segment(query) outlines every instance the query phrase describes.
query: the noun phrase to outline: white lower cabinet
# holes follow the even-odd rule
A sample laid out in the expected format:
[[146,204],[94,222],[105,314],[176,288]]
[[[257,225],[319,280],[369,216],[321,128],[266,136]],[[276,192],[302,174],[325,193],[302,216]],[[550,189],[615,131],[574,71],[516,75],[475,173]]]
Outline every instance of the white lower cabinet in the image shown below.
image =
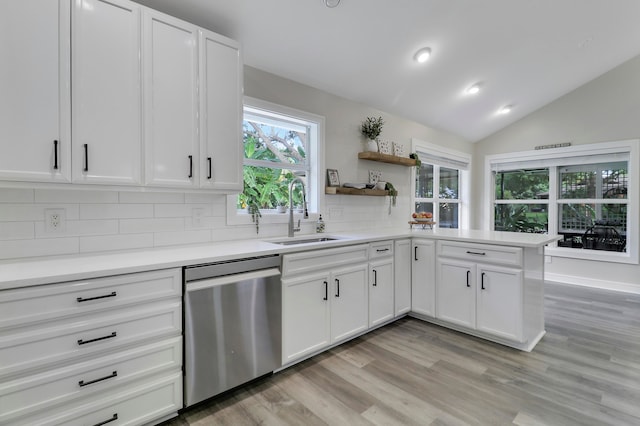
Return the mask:
[[394,245],[393,241],[383,241],[381,242],[371,243],[370,252],[369,275],[369,327],[374,327],[384,323],[394,318],[394,262],[393,253]]
[[[146,423],[174,413],[182,407],[182,320],[181,269],[164,270],[0,291],[0,304],[3,314],[0,332],[0,424],[97,424],[116,417],[119,424],[133,425]],[[112,411],[107,417],[103,409]],[[163,397],[154,397],[159,392]]]
[[435,317],[436,280],[435,267],[435,256],[436,246],[434,241],[419,239],[413,239],[412,244],[410,257],[411,277],[411,312],[430,317]]
[[394,242],[394,315],[397,317],[411,312],[411,300],[412,252],[411,254],[412,246],[411,239],[403,239]]
[[282,317],[283,331],[283,365],[299,360],[324,348],[365,331],[368,326],[368,293],[367,278],[368,274],[367,253],[368,245],[355,246],[298,253],[283,256],[283,313]]
[[[518,248],[503,248],[498,251],[492,247],[486,248],[478,245],[470,246],[456,245],[452,243],[439,243],[445,250],[440,250],[438,254],[452,254],[457,257],[438,256],[437,267],[436,319],[511,341],[522,342],[524,337],[523,323],[524,303],[523,296],[524,277],[522,267],[514,267],[522,264],[522,250]],[[477,256],[495,264],[483,263],[466,260]]]

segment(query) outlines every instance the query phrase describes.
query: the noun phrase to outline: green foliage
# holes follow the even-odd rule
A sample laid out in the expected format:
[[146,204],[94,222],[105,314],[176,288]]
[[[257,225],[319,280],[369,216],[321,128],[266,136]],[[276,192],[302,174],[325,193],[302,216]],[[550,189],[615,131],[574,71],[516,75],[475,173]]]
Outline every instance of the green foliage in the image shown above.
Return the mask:
[[376,140],[379,136],[381,134],[384,123],[382,117],[374,118],[376,117],[367,117],[365,121],[362,122],[361,127],[361,131],[363,135],[372,140]]
[[548,169],[542,170],[527,170],[503,172],[498,173],[495,180],[496,186],[495,191],[496,199],[502,200],[517,199],[537,199],[548,198],[549,186],[549,178]]
[[519,232],[534,233],[542,233],[546,232],[547,217],[547,213],[542,213],[529,212],[528,206],[524,205],[519,206],[507,204],[497,205],[495,211],[495,231]]

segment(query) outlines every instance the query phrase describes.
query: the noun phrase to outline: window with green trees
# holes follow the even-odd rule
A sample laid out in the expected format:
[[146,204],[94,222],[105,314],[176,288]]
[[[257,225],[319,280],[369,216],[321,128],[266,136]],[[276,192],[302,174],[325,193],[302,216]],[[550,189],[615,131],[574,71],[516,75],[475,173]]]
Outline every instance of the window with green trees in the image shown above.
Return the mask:
[[[243,133],[244,155],[244,191],[238,196],[237,209],[243,209],[254,206],[262,211],[288,205],[288,185],[294,177],[299,176],[303,178],[309,193],[311,180],[306,178],[310,175],[310,156],[309,141],[314,128],[313,124],[300,119],[252,107],[244,106]],[[294,206],[302,204],[302,197],[299,191],[295,191],[293,195]]]

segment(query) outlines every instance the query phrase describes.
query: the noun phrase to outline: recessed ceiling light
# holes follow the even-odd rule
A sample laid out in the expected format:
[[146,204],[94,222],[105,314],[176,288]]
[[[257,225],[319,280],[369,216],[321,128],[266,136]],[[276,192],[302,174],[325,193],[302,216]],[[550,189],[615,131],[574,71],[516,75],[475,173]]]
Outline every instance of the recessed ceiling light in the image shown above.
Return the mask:
[[481,89],[481,85],[480,83],[476,83],[466,89],[465,93],[469,95],[473,95],[478,93]]
[[415,53],[414,58],[417,62],[422,63],[424,63],[430,58],[431,54],[431,50],[429,47],[425,47],[420,49]]
[[339,5],[341,0],[324,0],[325,5],[330,8],[333,8],[338,6]]
[[503,107],[498,111],[498,114],[506,114],[510,113],[513,107],[511,106],[513,105],[507,105]]

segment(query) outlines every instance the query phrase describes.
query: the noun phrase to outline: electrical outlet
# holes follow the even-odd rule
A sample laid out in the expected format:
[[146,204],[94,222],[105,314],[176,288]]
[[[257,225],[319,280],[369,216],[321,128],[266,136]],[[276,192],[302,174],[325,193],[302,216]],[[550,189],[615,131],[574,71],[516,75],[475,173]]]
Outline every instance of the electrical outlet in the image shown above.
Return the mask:
[[196,228],[202,227],[204,225],[203,224],[204,208],[193,208],[192,211],[192,226]]
[[45,209],[45,233],[50,234],[57,234],[64,233],[66,229],[66,213],[65,209]]

